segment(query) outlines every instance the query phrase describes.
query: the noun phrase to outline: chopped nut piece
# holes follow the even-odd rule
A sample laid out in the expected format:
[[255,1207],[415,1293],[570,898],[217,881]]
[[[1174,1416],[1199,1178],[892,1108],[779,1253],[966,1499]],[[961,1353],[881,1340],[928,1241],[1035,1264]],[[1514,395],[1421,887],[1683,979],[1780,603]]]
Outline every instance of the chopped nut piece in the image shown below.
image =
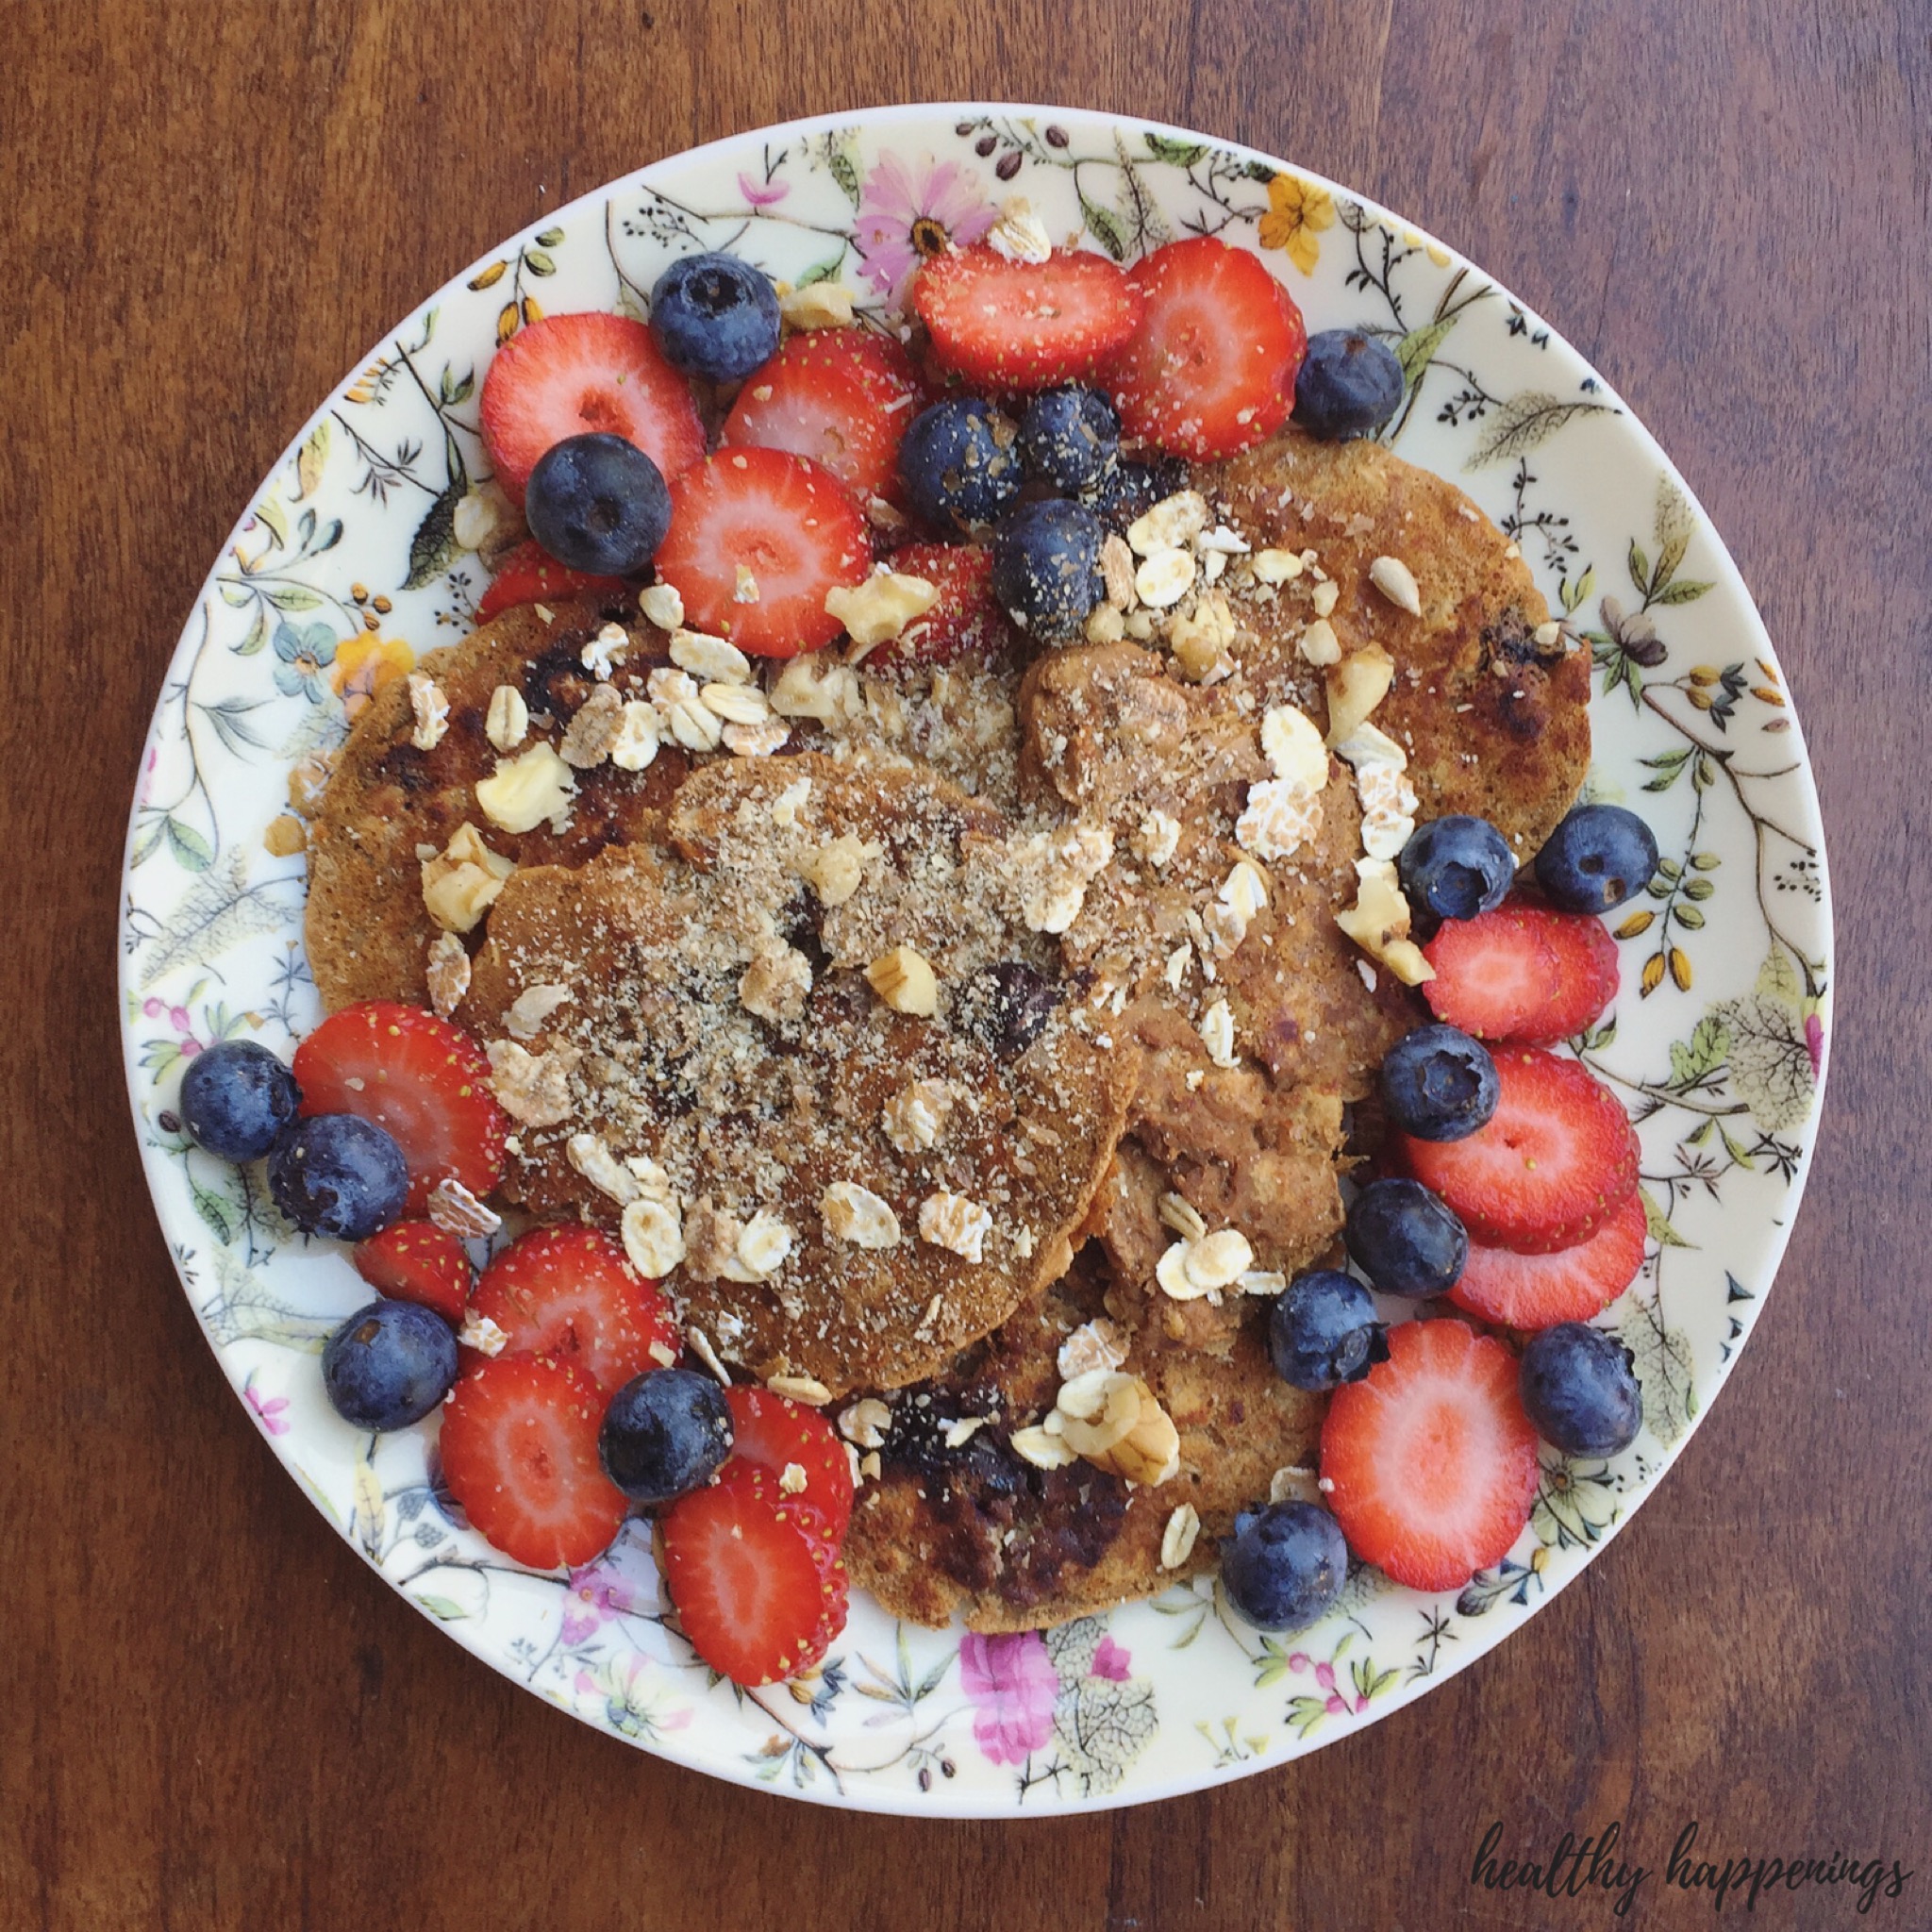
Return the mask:
[[1302,575],[1304,566],[1298,554],[1290,550],[1269,547],[1255,553],[1253,566],[1255,575],[1261,583],[1275,585],[1294,580]]
[[1410,929],[1411,911],[1401,891],[1392,860],[1366,856],[1356,862],[1357,886],[1356,905],[1336,914],[1337,924],[1366,952],[1395,974],[1405,985],[1417,986],[1435,977],[1434,969],[1407,935]]
[[683,626],[685,614],[681,595],[674,585],[657,582],[640,592],[640,608],[644,618],[660,631],[675,632]]
[[263,834],[263,847],[272,857],[283,858],[294,856],[306,847],[306,833],[300,820],[291,814],[284,813],[272,820]]
[[508,1114],[522,1125],[535,1127],[561,1124],[575,1111],[569,1077],[580,1056],[575,1048],[559,1048],[546,1054],[533,1055],[511,1040],[488,1041],[486,1051],[491,1070],[491,1089]]
[[1411,616],[1421,616],[1419,589],[1415,577],[1405,562],[1391,556],[1377,556],[1372,562],[1369,571],[1370,581],[1385,599]]
[[1074,1451],[1059,1437],[1038,1425],[1013,1430],[1008,1441],[1015,1454],[1033,1466],[1047,1471],[1069,1466],[1078,1458]]
[[1394,859],[1414,831],[1418,796],[1406,775],[1407,760],[1403,747],[1373,724],[1365,723],[1336,747],[1337,755],[1353,767],[1362,813],[1361,835],[1364,851],[1372,858]]
[[501,1225],[501,1217],[455,1178],[443,1178],[430,1191],[427,1207],[428,1217],[436,1225],[463,1239],[482,1239],[494,1233]]
[[1047,262],[1052,257],[1051,238],[1026,197],[1011,196],[1002,206],[1000,217],[985,238],[990,247],[1008,260],[1037,265]]
[[802,1493],[808,1487],[808,1478],[803,1466],[795,1462],[787,1462],[779,1474],[777,1486],[781,1493],[791,1495]]
[[1181,829],[1179,821],[1157,808],[1145,814],[1132,841],[1132,849],[1142,861],[1157,867],[1163,867],[1171,861],[1178,845]]
[[1287,1276],[1280,1272],[1249,1269],[1241,1274],[1236,1285],[1241,1293],[1259,1296],[1277,1296],[1285,1291],[1288,1284]]
[[1306,714],[1291,706],[1271,707],[1263,715],[1259,732],[1261,748],[1277,778],[1291,782],[1307,791],[1319,792],[1326,786],[1330,761],[1319,729]]
[[409,742],[416,748],[426,752],[436,748],[448,730],[449,703],[441,687],[430,676],[418,673],[410,673],[408,679],[408,689],[415,721]]
[[764,1386],[773,1393],[808,1407],[823,1407],[833,1399],[831,1391],[822,1382],[810,1377],[779,1374],[768,1378]]
[[907,626],[931,608],[938,596],[937,585],[924,578],[882,569],[853,587],[836,586],[826,593],[823,604],[826,613],[843,625],[854,644],[861,648],[850,659],[854,662],[877,645],[901,636]]
[[1177,665],[1192,682],[1213,683],[1232,674],[1233,664],[1230,653],[1238,634],[1232,611],[1224,594],[1215,590],[1196,600],[1191,612],[1178,612],[1168,626],[1168,641]]
[[1094,608],[1086,621],[1083,633],[1087,641],[1095,644],[1108,644],[1121,641],[1126,633],[1122,612],[1110,604],[1102,604]]
[[616,689],[608,683],[597,685],[574,715],[560,741],[559,754],[564,763],[577,770],[591,769],[607,761],[623,729],[624,701]]
[[1099,560],[1108,605],[1123,614],[1131,608],[1135,601],[1135,564],[1132,550],[1117,532],[1109,531],[1103,540]]
[[864,1449],[876,1449],[883,1445],[891,1425],[892,1411],[886,1403],[874,1397],[866,1397],[851,1405],[839,1415],[838,1424],[841,1434],[848,1441]]
[[608,679],[615,665],[628,651],[630,640],[623,625],[614,622],[606,622],[581,650],[578,658],[581,665],[600,681]]
[[528,705],[517,689],[507,684],[497,686],[492,692],[486,714],[485,736],[497,752],[508,754],[527,736],[529,723]]
[[465,933],[474,929],[501,892],[505,881],[515,870],[514,861],[487,848],[474,825],[466,822],[453,835],[445,851],[421,863],[422,895],[432,920],[447,932]]
[[855,292],[843,284],[824,279],[787,291],[778,297],[781,319],[791,327],[803,331],[850,325],[854,319]]
[[1200,532],[1193,541],[1195,551],[1206,558],[1218,555],[1224,558],[1248,554],[1252,546],[1229,525],[1223,523]]
[[1271,1480],[1269,1502],[1299,1501],[1318,1505],[1324,1502],[1315,1470],[1291,1466],[1285,1466],[1274,1471]]
[[947,1085],[927,1078],[911,1081],[887,1103],[882,1113],[882,1127],[888,1141],[902,1154],[912,1157],[936,1147],[955,1101]]
[[525,988],[511,1004],[506,1015],[506,1029],[514,1040],[527,1041],[536,1037],[558,1008],[575,998],[572,988],[557,983],[541,983]]
[[1548,621],[1536,627],[1532,634],[1532,641],[1541,649],[1550,649],[1559,642],[1563,634],[1560,622]]
[[1394,661],[1381,646],[1372,643],[1327,669],[1325,678],[1328,710],[1328,727],[1325,742],[1332,748],[1350,737],[1378,706],[1393,682]]
[[724,725],[721,735],[723,743],[734,756],[750,758],[770,756],[780,750],[790,738],[790,726],[777,720],[767,720],[757,724],[729,723]]
[[1234,1024],[1231,1012],[1224,999],[1219,999],[1212,1004],[1202,1017],[1198,1029],[1208,1057],[1216,1066],[1232,1069],[1240,1064],[1234,1049]]
[[739,980],[739,1001],[754,1015],[774,1022],[795,1021],[802,1017],[812,984],[811,967],[804,954],[783,942],[779,942],[752,961]]
[[579,1133],[569,1138],[565,1151],[570,1165],[602,1192],[622,1206],[626,1206],[638,1199],[641,1192],[639,1182],[629,1170],[618,1161],[601,1138],[591,1133]]
[[674,633],[668,651],[673,662],[701,683],[745,684],[751,677],[751,660],[727,640],[678,627]]
[[901,1226],[891,1206],[877,1194],[855,1182],[841,1181],[827,1186],[822,1198],[821,1208],[828,1237],[869,1250],[884,1250],[899,1245]]
[[933,1017],[938,1008],[938,981],[931,964],[914,948],[902,944],[873,961],[865,970],[865,978],[880,998],[896,1011],[919,1017]]
[[685,1248],[680,1215],[676,1204],[651,1198],[641,1198],[625,1204],[619,1226],[626,1257],[641,1274],[653,1281],[662,1280],[684,1259]]
[[810,856],[804,868],[804,875],[813,887],[822,904],[830,908],[844,904],[856,893],[863,880],[867,860],[877,854],[874,847],[850,834],[828,841]]
[[1185,1503],[1176,1507],[1171,1514],[1163,1530],[1160,1556],[1161,1568],[1174,1571],[1186,1563],[1193,1549],[1200,1530],[1200,1518],[1193,1505]]
[[1139,566],[1134,580],[1135,591],[1141,603],[1154,609],[1165,609],[1176,604],[1193,585],[1198,570],[1197,562],[1191,550],[1158,550]]
[[1109,1451],[1130,1432],[1139,1417],[1145,1384],[1133,1375],[1114,1370],[1096,1370],[1072,1379],[1061,1386],[1055,1405],[1054,1417],[1045,1424],[1081,1457],[1096,1457]]
[[511,518],[509,508],[500,491],[491,484],[466,491],[457,502],[451,518],[451,535],[459,548],[474,552],[484,549]]
[[984,1207],[965,1196],[942,1191],[927,1196],[920,1207],[919,1231],[922,1240],[946,1249],[975,1264],[982,1262],[984,1239],[991,1230],[991,1216]]
[[1325,579],[1316,585],[1310,594],[1310,604],[1317,619],[1326,619],[1332,615],[1340,597],[1340,586],[1332,580]]
[[1198,491],[1185,490],[1158,502],[1127,527],[1125,537],[1134,553],[1145,558],[1163,551],[1186,548],[1207,527],[1208,507],[1205,497]]
[[1298,649],[1305,662],[1318,668],[1325,668],[1339,662],[1342,649],[1333,626],[1324,619],[1318,617],[1304,627],[1298,641]]
[[810,719],[826,724],[856,719],[863,713],[864,704],[857,673],[849,666],[825,660],[825,653],[803,654],[787,661],[770,693],[773,709],[782,717]]
[[983,1416],[958,1418],[947,1424],[942,1439],[944,1446],[949,1449],[960,1449],[993,1418]]
[[425,967],[425,980],[433,1010],[441,1017],[447,1019],[460,1002],[471,982],[472,967],[470,958],[460,940],[453,933],[441,930],[428,947]]
[[477,781],[475,790],[478,805],[492,824],[510,833],[527,832],[545,821],[558,816],[566,809],[576,788],[573,771],[548,743],[540,741],[513,759],[498,758],[491,777]]
[[1126,1341],[1116,1324],[1107,1317],[1098,1317],[1074,1329],[1060,1346],[1056,1361],[1063,1382],[1092,1372],[1117,1369],[1125,1361],[1128,1351]]
[[746,565],[740,561],[735,568],[735,586],[733,593],[733,602],[749,606],[759,601],[760,591],[756,576]]
[[509,1337],[491,1317],[468,1310],[457,1335],[458,1343],[492,1358],[504,1352]]
[[1021,915],[1029,931],[1063,934],[1080,915],[1087,886],[1112,859],[1114,840],[1109,826],[1081,822],[1051,832],[1032,834],[1012,848],[1013,868],[1021,883]]

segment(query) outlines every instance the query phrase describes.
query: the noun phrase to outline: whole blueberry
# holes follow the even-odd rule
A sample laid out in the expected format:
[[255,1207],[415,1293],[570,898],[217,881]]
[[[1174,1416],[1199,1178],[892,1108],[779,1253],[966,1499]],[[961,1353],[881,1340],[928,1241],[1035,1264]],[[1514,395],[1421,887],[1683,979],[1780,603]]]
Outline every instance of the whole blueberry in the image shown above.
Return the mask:
[[1344,1235],[1348,1252],[1380,1291],[1410,1300],[1444,1294],[1460,1277],[1467,1259],[1468,1237],[1460,1219],[1432,1191],[1411,1178],[1391,1177],[1372,1181],[1358,1191],[1347,1213]]
[[650,300],[650,326],[667,360],[683,373],[723,382],[741,380],[777,351],[780,338],[780,314],[776,291],[766,274],[735,257],[720,253],[705,253],[678,258],[666,269],[654,287]]
[[197,1145],[222,1158],[240,1164],[267,1155],[277,1134],[297,1113],[301,1091],[290,1069],[275,1055],[258,1043],[225,1040],[205,1049],[190,1060],[181,1083],[179,1111],[185,1129]]
[[1572,1454],[1607,1457],[1620,1453],[1634,1441],[1642,1420],[1641,1394],[1630,1351],[1607,1331],[1572,1321],[1553,1326],[1533,1337],[1524,1349],[1518,1375],[1523,1407],[1541,1436],[1557,1448]]
[[1641,817],[1621,807],[1598,804],[1575,807],[1552,833],[1535,858],[1535,874],[1547,898],[1562,909],[1596,915],[1611,910],[1642,891],[1656,873],[1659,851],[1655,837]]
[[458,1362],[457,1341],[446,1321],[426,1307],[399,1300],[376,1300],[352,1315],[332,1335],[323,1350],[323,1371],[326,1393],[340,1416],[358,1428],[390,1431],[420,1421],[445,1397],[457,1377]]
[[1028,405],[1020,422],[1019,443],[1028,474],[1066,494],[1080,494],[1094,488],[1119,455],[1120,421],[1108,398],[1096,391],[1070,386],[1039,393]]
[[1469,920],[1501,906],[1514,878],[1517,864],[1501,831],[1478,816],[1453,814],[1425,823],[1407,840],[1397,858],[1400,882],[1411,909],[1431,924],[1441,920]]
[[908,500],[921,517],[939,529],[964,532],[991,525],[1016,497],[1024,478],[1013,425],[980,399],[967,397],[945,400],[919,413],[908,427],[899,451],[899,469]]
[[1314,1624],[1336,1603],[1347,1576],[1347,1550],[1344,1537],[1333,1515],[1312,1505],[1294,1501],[1276,1503],[1237,1516],[1234,1535],[1221,1542],[1222,1582],[1230,1604],[1256,1628],[1275,1633],[1301,1629]]
[[1405,383],[1402,366],[1393,351],[1382,341],[1357,330],[1335,329],[1312,336],[1296,379],[1292,421],[1311,435],[1323,441],[1338,441],[1373,434],[1393,416],[1403,398]]
[[1312,1392],[1325,1391],[1363,1377],[1374,1362],[1388,1358],[1386,1333],[1369,1291],[1345,1272],[1324,1269],[1298,1274],[1274,1303],[1270,1319],[1270,1349],[1275,1371],[1290,1386]]
[[1096,484],[1083,497],[1106,528],[1121,533],[1154,506],[1188,487],[1189,475],[1186,464],[1177,458],[1162,456],[1147,459],[1121,458],[1106,470]]
[[1494,1061],[1483,1044],[1453,1026],[1433,1023],[1405,1037],[1386,1055],[1380,1075],[1384,1108],[1392,1125],[1423,1141],[1451,1141],[1464,1139],[1485,1125],[1494,1113],[1500,1093]]
[[1091,611],[1106,595],[1098,559],[1105,531],[1094,514],[1079,503],[1059,499],[1043,499],[1022,505],[1001,526],[993,541],[991,579],[993,595],[1019,627],[1046,641],[1066,641],[1077,637]]
[[632,1502],[659,1503],[679,1496],[708,1481],[727,1457],[733,1444],[732,1420],[721,1388],[711,1376],[674,1367],[641,1374],[624,1385],[612,1398],[599,1433],[599,1455],[607,1475]]
[[629,575],[642,572],[652,560],[669,527],[672,508],[665,480],[652,458],[626,439],[606,431],[571,437],[550,448],[537,463],[526,484],[525,513],[534,537],[551,556],[569,568],[594,575]]
[[405,1158],[394,1139],[382,1127],[350,1114],[321,1114],[299,1119],[280,1134],[270,1152],[267,1174],[271,1196],[284,1216],[302,1231],[354,1242],[365,1240],[402,1216],[410,1181]]

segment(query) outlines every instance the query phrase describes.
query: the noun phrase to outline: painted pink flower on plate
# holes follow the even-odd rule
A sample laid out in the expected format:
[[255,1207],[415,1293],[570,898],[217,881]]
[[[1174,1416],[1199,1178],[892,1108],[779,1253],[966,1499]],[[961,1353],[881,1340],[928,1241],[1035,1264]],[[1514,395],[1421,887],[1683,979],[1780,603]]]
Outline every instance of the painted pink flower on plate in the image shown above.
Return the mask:
[[961,1641],[959,1661],[962,1685],[974,1708],[974,1735],[982,1753],[991,1764],[1021,1763],[1051,1736],[1058,1680],[1041,1636],[1032,1631],[989,1637],[971,1632]]
[[928,157],[915,165],[887,152],[864,177],[855,227],[855,242],[868,279],[894,306],[900,306],[911,274],[919,262],[953,245],[967,246],[983,239],[996,220],[996,209],[985,197],[973,172],[957,160],[937,164]]
[[746,172],[741,171],[736,179],[741,195],[748,206],[760,208],[774,205],[784,200],[791,192],[791,185],[788,180],[778,179],[761,183]]
[[274,1437],[287,1433],[291,1425],[285,1415],[290,1404],[287,1396],[277,1396],[265,1400],[258,1393],[252,1374],[242,1390],[245,1399],[259,1420],[265,1431]]
[[631,1589],[615,1571],[595,1563],[572,1573],[562,1612],[560,1638],[565,1646],[579,1644],[594,1634],[604,1623],[618,1615],[634,1613],[641,1607]]
[[1117,1683],[1127,1681],[1130,1675],[1130,1654],[1108,1634],[1100,1640],[1091,1668],[1091,1674]]

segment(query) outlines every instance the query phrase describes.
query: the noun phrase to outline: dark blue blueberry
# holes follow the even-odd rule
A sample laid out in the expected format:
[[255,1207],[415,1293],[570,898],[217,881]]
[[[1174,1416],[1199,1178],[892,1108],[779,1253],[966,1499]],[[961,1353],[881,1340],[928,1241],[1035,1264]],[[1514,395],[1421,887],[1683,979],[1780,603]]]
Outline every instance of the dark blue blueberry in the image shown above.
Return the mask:
[[1119,454],[1120,422],[1108,399],[1097,391],[1067,386],[1037,395],[1028,405],[1019,425],[1020,448],[1028,473],[1065,494],[1081,494],[1097,486]]
[[1189,487],[1189,474],[1185,463],[1177,458],[1163,456],[1145,460],[1122,458],[1105,472],[1098,485],[1084,499],[1108,529],[1122,533],[1156,504]]
[[1304,1502],[1280,1502],[1237,1516],[1234,1534],[1221,1544],[1223,1587],[1230,1603],[1255,1628],[1274,1632],[1299,1630],[1315,1623],[1335,1605],[1347,1576],[1346,1540],[1332,1514]]
[[1382,1096],[1388,1120],[1398,1129],[1424,1141],[1451,1141],[1468,1138],[1493,1116],[1500,1092],[1494,1062],[1483,1044],[1453,1026],[1433,1023],[1405,1037],[1385,1056],[1381,1074]]
[[1501,906],[1513,881],[1517,865],[1502,833],[1480,817],[1457,814],[1428,821],[1408,839],[1398,858],[1398,872],[1407,904],[1431,926],[1440,920],[1469,920]]
[[394,1139],[380,1126],[349,1114],[321,1114],[298,1120],[279,1136],[270,1153],[267,1174],[271,1196],[285,1217],[304,1232],[354,1242],[365,1240],[402,1216],[409,1183],[406,1160]]
[[600,1430],[599,1452],[605,1473],[635,1503],[657,1503],[671,1500],[707,1482],[728,1456],[733,1442],[732,1421],[721,1388],[711,1376],[674,1368],[641,1374],[623,1386],[612,1398]]
[[1557,1448],[1574,1455],[1607,1457],[1620,1453],[1634,1441],[1641,1422],[1641,1394],[1630,1351],[1607,1331],[1573,1321],[1553,1326],[1533,1337],[1524,1349],[1520,1367],[1519,1388],[1524,1410],[1541,1437]]
[[1373,1180],[1358,1191],[1346,1215],[1345,1237],[1348,1252],[1380,1291],[1411,1300],[1444,1294],[1460,1278],[1468,1256],[1468,1237],[1460,1219],[1432,1191],[1409,1177]]
[[525,515],[533,535],[549,554],[569,568],[595,575],[630,575],[642,572],[655,557],[670,525],[671,508],[666,482],[651,456],[625,439],[605,431],[569,438],[549,449],[536,465],[526,484]]
[[776,291],[768,275],[736,257],[707,252],[675,260],[657,281],[650,298],[650,326],[667,360],[683,373],[723,382],[741,380],[772,357],[780,345],[780,315]]
[[1644,889],[1656,873],[1658,859],[1657,842],[1644,820],[1624,808],[1608,805],[1584,805],[1574,808],[1550,836],[1534,860],[1537,880],[1551,902],[1564,910],[1598,915],[1615,908]]
[[1077,637],[1091,611],[1106,595],[1098,561],[1105,530],[1091,511],[1077,503],[1058,498],[1024,503],[1000,528],[993,541],[991,579],[993,595],[1019,627],[1047,641],[1064,641]]
[[379,1299],[351,1315],[330,1338],[322,1355],[325,1391],[340,1416],[360,1429],[391,1430],[411,1424],[429,1413],[447,1394],[458,1374],[458,1349],[453,1332],[442,1318],[421,1304]]
[[898,462],[908,500],[922,518],[940,530],[965,532],[990,525],[1014,501],[1024,478],[1013,426],[981,399],[951,398],[926,408],[912,420],[901,443]]
[[1354,1277],[1338,1270],[1316,1270],[1298,1274],[1274,1305],[1270,1324],[1270,1348],[1275,1371],[1291,1387],[1313,1392],[1326,1391],[1365,1376],[1373,1363],[1388,1358],[1386,1333],[1369,1291]]
[[1292,421],[1311,435],[1326,441],[1371,435],[1392,418],[1402,400],[1405,385],[1401,363],[1384,341],[1357,330],[1336,329],[1312,336],[1296,379]]
[[250,1161],[267,1154],[279,1131],[296,1115],[301,1091],[289,1068],[274,1054],[255,1042],[224,1040],[200,1052],[189,1063],[181,1083],[179,1113],[188,1135],[204,1150],[233,1162]]

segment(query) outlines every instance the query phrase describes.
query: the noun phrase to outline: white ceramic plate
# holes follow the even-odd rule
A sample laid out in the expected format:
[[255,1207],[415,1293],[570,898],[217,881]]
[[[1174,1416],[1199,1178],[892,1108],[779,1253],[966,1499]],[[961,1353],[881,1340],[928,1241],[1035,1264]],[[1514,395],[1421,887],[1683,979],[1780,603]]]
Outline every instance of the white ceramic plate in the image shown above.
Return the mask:
[[[1774,651],[1733,563],[1656,443],[1570,345],[1473,266],[1385,211],[1286,163],[1179,130],[1073,110],[954,106],[902,108],[751,133],[658,163],[549,217],[449,283],[373,350],[274,467],[215,562],[165,675],[140,775],[126,857],[121,986],[126,1064],[149,1183],[184,1286],[224,1370],[294,1478],[383,1578],[485,1661],[587,1722],[711,1774],[855,1808],[961,1815],[1078,1809],[1190,1791],[1315,1749],[1419,1695],[1507,1636],[1580,1572],[1660,1478],[1726,1376],[1782,1253],[1812,1145],[1829,1014],[1831,925],[1816,795]],[[1205,1584],[1046,1634],[988,1640],[897,1625],[866,1601],[809,1681],[750,1693],[714,1683],[673,1631],[641,1530],[575,1575],[526,1574],[488,1549],[438,1495],[430,1426],[373,1440],[337,1420],[322,1393],[321,1341],[367,1294],[342,1249],[290,1241],[255,1181],[190,1148],[168,1113],[185,1057],[217,1037],[257,1038],[284,1055],[320,1015],[301,947],[302,863],[264,849],[294,758],[337,741],[372,682],[464,633],[486,574],[455,540],[454,506],[488,464],[475,432],[475,389],[498,337],[540,311],[633,306],[674,254],[725,247],[792,281],[836,276],[884,302],[935,240],[975,238],[1008,193],[1026,194],[1053,232],[1125,258],[1188,231],[1258,249],[1317,328],[1360,325],[1395,344],[1412,386],[1388,440],[1470,491],[1520,542],[1551,603],[1595,651],[1593,796],[1640,804],[1667,855],[1655,892],[1620,915],[1624,991],[1587,1056],[1639,1116],[1654,1240],[1642,1275],[1604,1319],[1637,1351],[1647,1418],[1635,1447],[1606,1464],[1549,1453],[1531,1524],[1508,1558],[1457,1595],[1427,1596],[1361,1570],[1321,1626],[1282,1642],[1224,1617]]]

